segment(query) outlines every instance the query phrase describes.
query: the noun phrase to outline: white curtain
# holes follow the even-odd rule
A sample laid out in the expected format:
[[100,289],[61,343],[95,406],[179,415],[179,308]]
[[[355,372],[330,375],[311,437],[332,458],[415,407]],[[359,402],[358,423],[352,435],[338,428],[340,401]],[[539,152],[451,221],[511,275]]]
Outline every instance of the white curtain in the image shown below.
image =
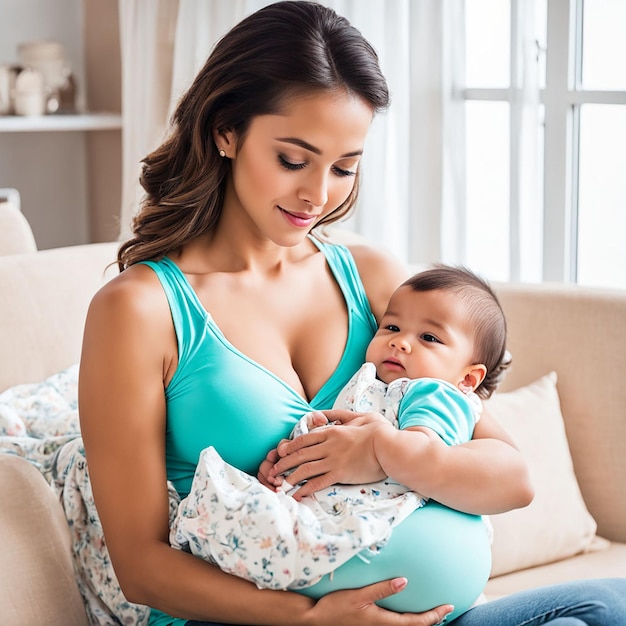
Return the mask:
[[535,36],[537,0],[513,0],[511,6],[513,12],[511,86],[510,108],[511,112],[510,233],[510,279],[516,281],[537,282],[542,280],[543,270],[543,211],[540,197],[539,166],[541,162],[539,139],[540,118],[538,44]]
[[178,0],[119,0],[120,34],[122,62],[122,109],[123,123],[122,146],[122,200],[120,224],[120,239],[129,237],[131,218],[138,208],[142,190],[139,184],[140,161],[162,141],[167,124],[169,103],[171,97],[172,65],[175,29],[178,10]]
[[378,54],[383,72],[389,84],[392,103],[391,107],[375,119],[366,143],[364,154],[361,162],[360,193],[355,212],[345,226],[359,233],[375,244],[385,246],[404,260],[408,260],[409,249],[407,231],[411,210],[409,199],[410,164],[409,153],[409,105],[411,87],[409,78],[411,65],[409,20],[410,10],[410,0],[397,0],[390,2],[383,0],[328,0],[323,3],[345,16],[372,43]]
[[[438,260],[454,263],[466,262],[465,123],[463,98],[465,41],[464,0],[321,0],[346,17],[374,44],[391,91],[392,104],[389,110],[376,118],[367,141],[362,167],[361,190],[357,210],[345,226],[365,236],[371,243],[389,248],[404,261],[423,265]],[[204,62],[217,40],[242,17],[272,2],[268,0],[119,0],[122,39],[124,128],[122,234],[125,238],[140,195],[138,177],[140,160],[163,139],[173,107]],[[537,235],[538,212],[536,170],[536,127],[538,109],[536,67],[530,56],[537,51],[531,33],[535,0],[512,0],[512,9],[518,12],[514,41],[519,50],[511,89],[512,131],[512,165],[522,173],[511,192],[511,243],[513,276],[531,277],[540,261],[540,239]]]
[[272,2],[271,0],[178,0],[179,4],[175,43],[173,51],[172,102],[172,113],[177,100],[190,85],[197,72],[201,69],[215,44],[229,29],[246,16]]

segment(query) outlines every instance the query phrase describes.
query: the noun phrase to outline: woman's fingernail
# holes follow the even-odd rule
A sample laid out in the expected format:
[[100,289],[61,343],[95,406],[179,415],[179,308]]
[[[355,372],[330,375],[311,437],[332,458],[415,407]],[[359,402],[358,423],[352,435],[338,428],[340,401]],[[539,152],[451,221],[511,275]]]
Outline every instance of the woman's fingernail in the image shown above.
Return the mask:
[[392,587],[395,592],[397,592],[405,588],[408,583],[408,579],[402,577],[400,578],[396,578],[392,580]]
[[451,610],[436,624],[434,625],[436,626],[444,624],[447,620],[447,619],[454,611],[454,606],[452,606]]

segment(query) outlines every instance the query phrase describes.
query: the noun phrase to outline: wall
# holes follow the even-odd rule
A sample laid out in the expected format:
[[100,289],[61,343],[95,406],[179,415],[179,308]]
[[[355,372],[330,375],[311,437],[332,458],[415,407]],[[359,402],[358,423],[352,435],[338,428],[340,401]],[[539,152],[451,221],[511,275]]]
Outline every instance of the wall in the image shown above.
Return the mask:
[[[0,187],[15,187],[20,191],[23,211],[31,224],[39,249],[115,238],[117,231],[116,217],[119,211],[121,192],[121,132],[116,130],[89,132],[72,131],[0,133]],[[17,59],[17,46],[20,42],[36,39],[54,39],[63,43],[76,78],[79,103],[91,110],[119,111],[121,77],[117,23],[117,2],[110,0],[0,0],[0,63],[15,63]]]
[[[121,55],[119,37],[119,25],[118,2],[111,0],[83,0],[84,16],[85,57],[87,98],[92,110],[121,111]],[[116,239],[119,231],[119,213],[121,205],[122,167],[121,160],[122,148],[121,143],[122,139],[120,131],[99,131],[87,134],[87,154],[88,200],[90,209],[89,234],[90,241],[108,241]]]

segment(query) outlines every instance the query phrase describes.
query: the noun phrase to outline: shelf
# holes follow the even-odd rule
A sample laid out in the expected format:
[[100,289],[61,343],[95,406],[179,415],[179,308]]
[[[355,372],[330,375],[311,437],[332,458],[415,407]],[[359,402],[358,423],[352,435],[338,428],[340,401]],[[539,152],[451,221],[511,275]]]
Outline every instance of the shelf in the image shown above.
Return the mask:
[[85,114],[54,114],[38,116],[0,116],[0,132],[34,132],[83,131],[118,130],[122,128],[122,114],[106,112],[96,112]]

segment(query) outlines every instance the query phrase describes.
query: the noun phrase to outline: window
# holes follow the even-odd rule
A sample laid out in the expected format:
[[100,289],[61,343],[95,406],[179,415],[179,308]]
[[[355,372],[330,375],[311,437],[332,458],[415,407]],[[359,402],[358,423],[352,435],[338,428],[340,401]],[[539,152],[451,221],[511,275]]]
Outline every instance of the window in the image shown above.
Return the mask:
[[468,215],[467,262],[493,280],[530,280],[571,281],[589,285],[626,288],[626,62],[626,39],[622,36],[626,23],[626,2],[622,0],[505,0],[495,3],[490,0],[465,0],[466,58],[464,96],[466,119],[466,198]]

